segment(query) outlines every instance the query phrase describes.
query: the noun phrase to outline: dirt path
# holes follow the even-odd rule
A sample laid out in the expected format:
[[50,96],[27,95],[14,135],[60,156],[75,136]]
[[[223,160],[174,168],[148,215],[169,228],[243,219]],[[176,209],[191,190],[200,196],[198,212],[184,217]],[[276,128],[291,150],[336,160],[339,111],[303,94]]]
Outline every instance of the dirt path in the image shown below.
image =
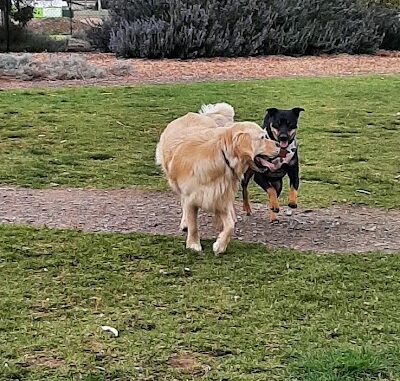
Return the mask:
[[295,57],[281,56],[254,57],[244,58],[222,58],[187,60],[168,59],[160,60],[137,59],[123,60],[117,60],[113,54],[97,53],[41,53],[33,54],[36,60],[45,60],[50,56],[66,57],[83,56],[90,64],[100,67],[112,67],[121,62],[131,68],[131,74],[125,77],[111,76],[104,78],[82,80],[54,81],[45,80],[25,81],[18,80],[8,77],[0,77],[0,89],[93,85],[131,85],[149,83],[193,82],[211,80],[236,80],[269,78],[274,77],[326,76],[370,74],[400,74],[400,52],[388,52],[382,51],[375,55],[350,55],[344,54],[336,55]]
[[[0,192],[0,223],[25,224],[55,228],[69,228],[97,232],[141,232],[182,236],[178,228],[180,217],[180,209],[178,199],[172,193],[146,192],[134,190],[90,190],[76,189],[36,190],[6,187],[1,187]],[[291,248],[305,251],[310,250],[322,252],[366,252],[371,251],[400,252],[400,211],[389,211],[351,206],[335,206],[325,209],[299,209],[290,217],[281,212],[281,222],[277,225],[270,225],[267,220],[265,206],[253,204],[254,215],[250,217],[246,217],[237,203],[238,220],[235,233],[235,238],[243,241],[264,243],[269,247]],[[201,215],[200,229],[203,238],[214,238],[216,234],[213,229],[210,216]]]

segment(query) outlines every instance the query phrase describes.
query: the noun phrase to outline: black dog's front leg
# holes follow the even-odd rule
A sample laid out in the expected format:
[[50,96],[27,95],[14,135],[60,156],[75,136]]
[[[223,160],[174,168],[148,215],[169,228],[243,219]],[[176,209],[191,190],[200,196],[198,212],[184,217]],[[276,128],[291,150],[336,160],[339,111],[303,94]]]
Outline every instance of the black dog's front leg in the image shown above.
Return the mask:
[[294,163],[288,166],[287,174],[288,174],[289,179],[290,183],[290,187],[288,195],[288,206],[292,208],[297,208],[297,195],[299,187],[299,163],[298,159],[297,154],[297,152],[294,159]]
[[279,211],[279,202],[278,198],[282,188],[282,179],[275,179],[271,182],[267,175],[263,173],[256,173],[254,177],[255,182],[263,189],[267,192],[268,196],[269,219],[271,223],[277,222],[278,220],[276,213],[280,212]]
[[248,185],[250,181],[254,174],[254,173],[250,168],[244,175],[244,176],[241,182],[243,201],[243,209],[246,213],[247,215],[251,215],[251,208],[249,200],[248,189]]

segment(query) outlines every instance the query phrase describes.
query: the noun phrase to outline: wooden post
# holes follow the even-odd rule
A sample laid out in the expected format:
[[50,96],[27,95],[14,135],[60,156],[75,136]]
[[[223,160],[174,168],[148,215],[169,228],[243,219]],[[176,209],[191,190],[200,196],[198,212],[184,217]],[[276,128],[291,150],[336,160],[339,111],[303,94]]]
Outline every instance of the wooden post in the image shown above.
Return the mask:
[[10,0],[5,0],[5,18],[6,36],[6,52],[8,53],[10,50]]
[[68,0],[69,11],[70,25],[70,34],[72,37],[73,29],[73,23],[72,6],[72,0]]

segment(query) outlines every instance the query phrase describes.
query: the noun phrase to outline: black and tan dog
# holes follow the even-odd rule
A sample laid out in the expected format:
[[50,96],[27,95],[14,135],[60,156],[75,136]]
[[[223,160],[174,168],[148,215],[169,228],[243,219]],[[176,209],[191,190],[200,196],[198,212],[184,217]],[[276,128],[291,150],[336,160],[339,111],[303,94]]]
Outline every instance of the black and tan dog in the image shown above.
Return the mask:
[[251,210],[247,187],[253,175],[256,183],[267,192],[269,199],[268,205],[270,210],[269,218],[271,223],[277,221],[276,213],[279,212],[279,203],[278,198],[282,190],[283,178],[288,175],[290,182],[290,188],[288,198],[288,206],[292,208],[297,208],[297,194],[299,186],[299,170],[298,149],[296,140],[297,122],[303,108],[294,108],[290,110],[281,110],[274,108],[269,108],[264,118],[263,127],[267,132],[269,138],[278,142],[280,146],[280,154],[273,162],[273,168],[264,173],[256,173],[249,169],[245,174],[241,183],[242,187],[243,201],[243,208],[247,215],[251,215]]

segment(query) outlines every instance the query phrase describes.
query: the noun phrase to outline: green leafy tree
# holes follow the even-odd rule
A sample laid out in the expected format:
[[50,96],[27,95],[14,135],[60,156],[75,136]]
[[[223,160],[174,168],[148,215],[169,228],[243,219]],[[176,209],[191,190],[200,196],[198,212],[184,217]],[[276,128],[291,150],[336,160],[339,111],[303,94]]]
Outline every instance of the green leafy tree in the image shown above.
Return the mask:
[[[29,0],[0,0],[0,9],[4,18],[8,16],[15,22],[25,26],[29,20],[33,17],[33,9],[34,9]],[[5,22],[5,20],[2,21]]]

